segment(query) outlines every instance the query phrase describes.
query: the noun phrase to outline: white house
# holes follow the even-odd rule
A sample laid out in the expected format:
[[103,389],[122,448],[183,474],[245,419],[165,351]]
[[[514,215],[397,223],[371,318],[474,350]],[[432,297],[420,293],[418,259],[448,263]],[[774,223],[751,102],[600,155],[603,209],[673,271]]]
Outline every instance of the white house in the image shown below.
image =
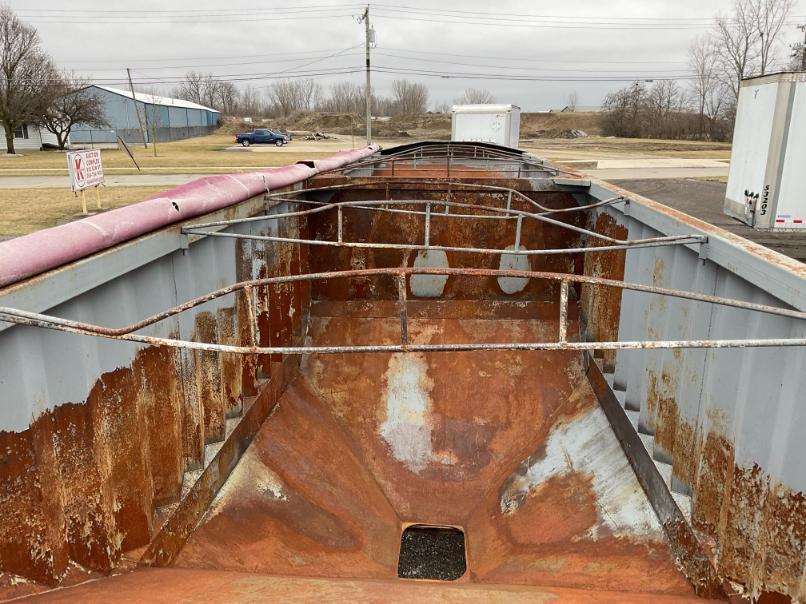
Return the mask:
[[[16,152],[35,150],[39,150],[45,144],[57,145],[57,139],[55,135],[43,128],[39,128],[28,124],[24,124],[14,130],[14,146]],[[6,143],[5,132],[3,129],[0,133],[0,152],[6,152]]]

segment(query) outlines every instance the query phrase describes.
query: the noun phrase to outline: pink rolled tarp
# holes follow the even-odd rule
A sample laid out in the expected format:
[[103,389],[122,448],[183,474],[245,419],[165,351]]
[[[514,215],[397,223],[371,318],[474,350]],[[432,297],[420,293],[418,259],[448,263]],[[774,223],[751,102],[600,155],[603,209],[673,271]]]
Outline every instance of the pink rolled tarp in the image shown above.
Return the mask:
[[166,191],[145,201],[51,228],[46,229],[0,243],[0,287],[11,284],[82,258],[166,226],[215,211],[241,202],[267,190],[277,190],[308,179],[322,171],[337,168],[367,157],[378,150],[379,146],[370,146],[361,149],[340,152],[328,158],[313,161],[314,167],[302,163],[248,173],[220,175],[205,177]]

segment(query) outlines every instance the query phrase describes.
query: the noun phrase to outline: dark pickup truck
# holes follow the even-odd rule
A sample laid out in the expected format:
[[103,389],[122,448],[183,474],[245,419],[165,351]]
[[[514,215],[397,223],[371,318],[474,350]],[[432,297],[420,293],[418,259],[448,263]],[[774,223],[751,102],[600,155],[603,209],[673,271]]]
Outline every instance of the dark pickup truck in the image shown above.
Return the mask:
[[236,134],[236,142],[246,147],[252,144],[274,144],[278,147],[288,143],[288,137],[278,131],[271,129],[256,129],[247,133],[240,133]]

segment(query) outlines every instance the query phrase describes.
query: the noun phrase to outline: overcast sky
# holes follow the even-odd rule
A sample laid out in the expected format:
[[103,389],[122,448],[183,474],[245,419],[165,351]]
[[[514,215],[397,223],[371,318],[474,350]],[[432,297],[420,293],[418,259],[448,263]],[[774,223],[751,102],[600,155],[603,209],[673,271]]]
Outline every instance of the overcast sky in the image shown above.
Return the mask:
[[[488,88],[499,102],[514,103],[529,111],[564,106],[570,93],[576,91],[579,105],[598,105],[607,92],[627,84],[619,81],[513,81],[511,77],[586,80],[686,76],[686,48],[718,12],[730,10],[731,0],[576,0],[549,4],[524,0],[444,2],[405,0],[400,5],[387,1],[371,5],[371,22],[377,34],[372,63],[380,69],[399,73],[373,73],[374,90],[389,94],[392,80],[405,78],[426,83],[431,91],[431,104],[453,101],[466,87]],[[9,0],[9,5],[39,30],[44,46],[59,65],[112,85],[123,85],[128,65],[136,81],[166,92],[190,68],[207,72],[265,89],[275,77],[310,74],[326,87],[340,79],[363,83],[364,26],[357,23],[361,5],[326,0],[268,2],[189,0],[90,1],[86,0]],[[784,46],[794,42],[800,33],[791,25],[782,33],[781,56],[790,54]],[[806,0],[796,0],[791,21],[806,22]],[[461,72],[511,79],[477,79],[454,76]]]

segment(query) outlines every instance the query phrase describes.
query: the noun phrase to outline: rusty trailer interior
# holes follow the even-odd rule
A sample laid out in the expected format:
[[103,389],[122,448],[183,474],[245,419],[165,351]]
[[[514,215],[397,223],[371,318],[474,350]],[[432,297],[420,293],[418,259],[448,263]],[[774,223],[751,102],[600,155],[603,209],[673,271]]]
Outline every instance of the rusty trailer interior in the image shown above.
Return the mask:
[[668,602],[730,598],[734,601],[798,601],[806,598],[806,401],[803,396],[806,294],[805,266],[673,210],[512,149],[487,144],[436,142],[368,150],[362,158],[334,168],[306,162],[315,174],[199,217],[182,221],[0,289],[0,598],[33,597],[46,601],[325,601],[549,601]]

